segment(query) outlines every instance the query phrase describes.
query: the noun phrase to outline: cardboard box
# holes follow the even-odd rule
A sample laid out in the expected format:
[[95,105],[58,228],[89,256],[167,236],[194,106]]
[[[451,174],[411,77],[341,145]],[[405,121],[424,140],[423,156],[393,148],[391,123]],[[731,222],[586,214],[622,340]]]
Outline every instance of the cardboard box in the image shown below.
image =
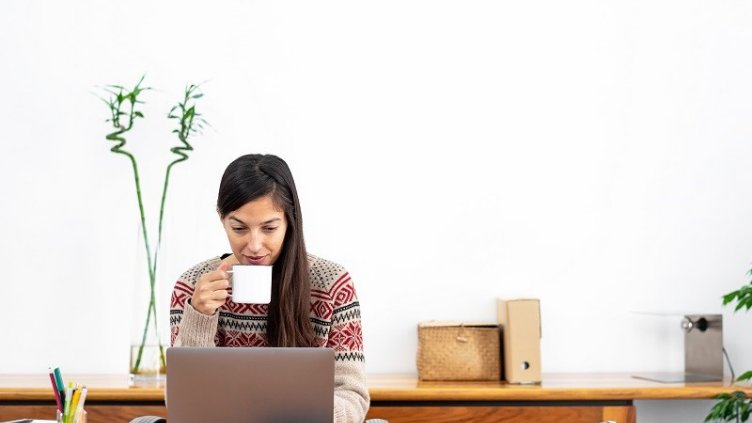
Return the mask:
[[540,341],[541,335],[540,304],[538,299],[515,299],[511,300],[497,299],[497,306],[498,323],[502,326],[504,379],[510,383],[541,383],[541,362]]

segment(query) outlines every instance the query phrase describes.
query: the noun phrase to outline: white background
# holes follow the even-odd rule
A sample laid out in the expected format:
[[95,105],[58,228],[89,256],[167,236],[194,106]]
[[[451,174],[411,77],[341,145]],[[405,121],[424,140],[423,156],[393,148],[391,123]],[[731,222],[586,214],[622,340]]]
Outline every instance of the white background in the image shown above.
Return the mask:
[[[495,320],[495,297],[536,297],[542,300],[543,372],[634,372],[682,369],[682,349],[677,316],[645,313],[724,312],[725,343],[737,372],[751,368],[750,317],[721,308],[720,296],[746,283],[752,257],[752,53],[752,4],[741,1],[466,1],[180,2],[16,1],[0,3],[0,256],[3,260],[0,305],[0,373],[44,372],[52,364],[70,372],[126,373],[134,294],[146,293],[133,180],[127,159],[109,152],[106,106],[95,95],[104,84],[134,84],[144,72],[153,91],[145,93],[144,119],[129,136],[129,146],[139,159],[148,215],[154,225],[163,171],[176,141],[164,116],[187,83],[206,81],[199,109],[215,128],[196,138],[190,160],[175,167],[169,195],[159,273],[161,318],[166,325],[169,294],[176,276],[193,264],[229,250],[214,210],[220,174],[232,159],[249,152],[275,153],[289,161],[299,187],[309,251],[347,266],[354,277],[362,305],[368,372],[415,372],[416,323],[429,319]],[[638,402],[639,422],[701,421],[713,402]]]

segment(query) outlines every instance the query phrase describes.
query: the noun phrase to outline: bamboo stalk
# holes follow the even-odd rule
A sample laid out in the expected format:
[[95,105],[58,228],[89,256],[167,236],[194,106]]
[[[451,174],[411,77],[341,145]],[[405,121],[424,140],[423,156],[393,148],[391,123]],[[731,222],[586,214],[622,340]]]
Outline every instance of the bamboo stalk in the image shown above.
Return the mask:
[[[146,222],[137,161],[131,153],[123,149],[126,143],[124,134],[132,129],[134,120],[139,117],[144,118],[143,114],[136,110],[136,104],[143,103],[137,99],[141,93],[151,88],[140,88],[144,78],[143,76],[133,89],[127,93],[122,86],[110,86],[105,90],[111,94],[110,100],[102,100],[109,106],[111,113],[111,121],[115,131],[106,135],[106,139],[119,143],[111,148],[112,152],[124,155],[128,158],[132,166],[140,217],[142,233],[147,260],[150,293],[143,333],[135,362],[131,371],[136,374],[140,368],[150,323],[153,317],[154,329],[159,349],[161,366],[166,368],[166,361],[164,347],[159,336],[159,330],[156,311],[156,299],[155,295],[158,258],[162,238],[163,220],[170,177],[173,166],[188,159],[187,152],[192,151],[193,147],[188,142],[189,136],[203,128],[206,123],[195,110],[195,100],[202,97],[202,93],[197,93],[199,85],[190,85],[186,87],[183,100],[171,109],[168,118],[173,119],[179,119],[179,128],[171,131],[177,135],[181,144],[169,150],[180,157],[171,162],[166,168],[160,205],[156,247],[152,256]],[[119,119],[124,115],[128,116],[128,125],[123,127]],[[127,113],[122,110],[124,102],[129,102],[130,107]],[[188,106],[190,100],[194,100],[194,105]],[[180,110],[180,115],[173,114],[176,110]]]

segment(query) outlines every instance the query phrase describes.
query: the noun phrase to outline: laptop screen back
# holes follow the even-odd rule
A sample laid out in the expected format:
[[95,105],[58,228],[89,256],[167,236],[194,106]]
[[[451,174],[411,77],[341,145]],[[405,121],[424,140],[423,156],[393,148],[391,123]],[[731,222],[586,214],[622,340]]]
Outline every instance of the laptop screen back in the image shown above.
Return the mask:
[[334,389],[334,351],[326,348],[230,348],[176,347],[167,349],[167,375],[166,396],[169,422],[186,423],[224,422],[231,423],[288,423],[292,422],[321,423],[331,423],[333,419]]

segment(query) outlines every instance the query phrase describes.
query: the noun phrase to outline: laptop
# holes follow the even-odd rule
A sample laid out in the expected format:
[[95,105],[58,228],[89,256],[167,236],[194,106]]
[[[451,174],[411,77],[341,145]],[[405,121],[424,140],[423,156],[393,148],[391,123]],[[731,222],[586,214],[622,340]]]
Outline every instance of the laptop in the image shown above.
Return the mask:
[[241,423],[331,423],[333,419],[334,395],[334,351],[327,348],[288,348],[222,347],[211,348],[197,347],[175,347],[167,349],[167,366],[166,401],[168,412],[168,422],[181,423],[205,423],[210,422]]

